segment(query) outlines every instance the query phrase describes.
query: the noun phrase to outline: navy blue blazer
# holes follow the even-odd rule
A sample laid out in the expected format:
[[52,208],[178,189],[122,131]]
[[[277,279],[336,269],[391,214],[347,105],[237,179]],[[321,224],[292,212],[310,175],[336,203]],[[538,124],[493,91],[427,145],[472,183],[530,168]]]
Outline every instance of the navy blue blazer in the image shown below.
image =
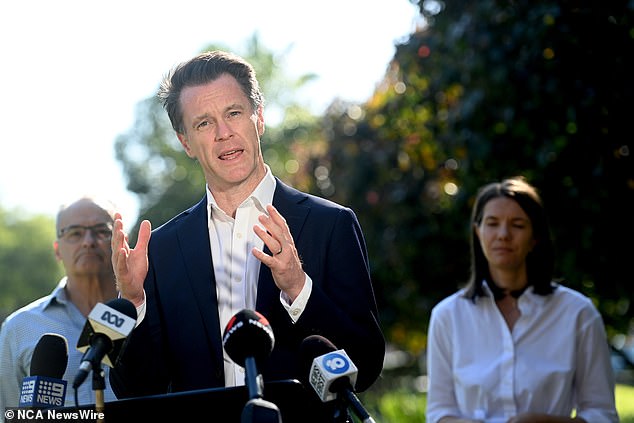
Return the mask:
[[[287,222],[305,271],[313,281],[312,293],[304,311],[295,324],[279,302],[280,293],[267,266],[261,265],[257,290],[256,310],[267,318],[274,332],[275,342],[273,351],[260,370],[265,381],[292,379],[305,380],[308,375],[300,374],[305,364],[300,362],[299,349],[302,340],[312,334],[322,335],[346,351],[359,370],[356,388],[359,392],[368,388],[381,373],[385,351],[385,341],[379,324],[377,308],[371,281],[365,239],[354,211],[324,199],[303,193],[283,183],[278,178],[273,203]],[[200,202],[153,231],[149,244],[149,271],[144,284],[146,295],[146,316],[140,325],[133,330],[117,365],[110,372],[111,385],[118,398],[123,398],[224,386],[223,353],[215,284],[207,225],[206,196]]]

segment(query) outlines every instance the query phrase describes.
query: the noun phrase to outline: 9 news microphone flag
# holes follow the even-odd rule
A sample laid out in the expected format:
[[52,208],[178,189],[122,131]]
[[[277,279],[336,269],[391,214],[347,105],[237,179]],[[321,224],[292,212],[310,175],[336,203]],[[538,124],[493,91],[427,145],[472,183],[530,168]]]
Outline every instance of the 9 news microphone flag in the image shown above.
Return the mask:
[[40,338],[33,351],[30,368],[30,376],[24,378],[23,380],[19,402],[19,407],[27,407],[36,409],[41,408],[62,407],[65,403],[65,398],[67,382],[62,378],[66,370],[68,359],[68,346],[66,338],[61,335],[52,333],[46,333]]

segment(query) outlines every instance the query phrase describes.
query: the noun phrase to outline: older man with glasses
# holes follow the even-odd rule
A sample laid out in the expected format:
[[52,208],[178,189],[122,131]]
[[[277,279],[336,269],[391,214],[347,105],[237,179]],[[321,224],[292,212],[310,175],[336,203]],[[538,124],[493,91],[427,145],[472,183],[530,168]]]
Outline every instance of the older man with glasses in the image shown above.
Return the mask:
[[[76,349],[77,341],[86,321],[87,316],[97,303],[105,303],[117,297],[115,280],[111,262],[111,240],[115,208],[111,201],[88,197],[82,197],[72,203],[61,207],[56,218],[57,239],[53,243],[54,255],[63,264],[65,275],[50,294],[34,301],[14,312],[4,321],[0,330],[0,414],[4,419],[4,410],[9,407],[18,407],[23,377],[29,376],[30,364],[34,348],[43,334],[54,333],[64,336],[68,343],[68,362],[63,379],[71,383],[78,371],[83,354]],[[85,383],[77,389],[79,405],[95,404],[95,394],[91,383]],[[108,383],[108,367],[104,366],[106,386],[103,392],[105,401],[117,400]],[[65,406],[75,406],[74,391],[68,383]]]

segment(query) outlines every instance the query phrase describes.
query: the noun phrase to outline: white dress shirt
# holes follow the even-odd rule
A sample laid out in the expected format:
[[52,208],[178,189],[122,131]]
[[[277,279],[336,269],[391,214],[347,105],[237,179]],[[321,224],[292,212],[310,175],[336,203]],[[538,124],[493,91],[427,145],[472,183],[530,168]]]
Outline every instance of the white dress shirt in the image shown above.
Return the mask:
[[[264,243],[253,230],[254,225],[259,225],[258,217],[263,214],[267,214],[266,205],[272,204],[276,181],[267,165],[266,175],[250,196],[239,205],[234,218],[228,215],[218,207],[212,194],[207,187],[209,235],[216,285],[221,330],[223,331],[231,317],[244,308],[255,311],[258,279],[261,263],[252,253],[252,248],[263,249]],[[306,275],[306,282],[302,291],[292,305],[287,296],[281,292],[280,300],[294,322],[298,320],[304,309],[312,288],[312,281]],[[223,350],[224,358],[225,386],[244,385],[244,368],[235,364]]]
[[478,297],[475,303],[463,296],[462,290],[439,302],[432,311],[429,327],[427,357],[429,383],[427,401],[427,422],[434,423],[446,415],[474,419],[490,423],[501,423],[522,412],[537,412],[569,417],[575,409],[577,415],[592,423],[618,422],[614,396],[614,376],[610,361],[608,344],[602,318],[588,297],[563,286],[558,286],[551,295],[541,296],[528,289],[517,299],[521,314],[511,332],[485,282],[486,297]]

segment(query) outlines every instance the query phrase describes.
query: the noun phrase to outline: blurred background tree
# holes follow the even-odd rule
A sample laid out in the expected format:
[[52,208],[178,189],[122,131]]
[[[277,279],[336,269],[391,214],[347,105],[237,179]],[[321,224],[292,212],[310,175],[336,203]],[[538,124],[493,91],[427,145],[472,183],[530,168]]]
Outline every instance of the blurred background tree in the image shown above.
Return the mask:
[[53,248],[53,243],[56,239],[54,219],[47,216],[37,215],[26,215],[20,210],[6,210],[0,207],[0,290],[0,322],[4,320],[9,313],[41,296],[50,293],[63,275],[63,266],[56,260]]
[[314,165],[320,174],[328,174],[331,186],[321,194],[351,205],[358,213],[368,239],[374,278],[388,339],[415,353],[423,350],[430,307],[467,281],[469,266],[469,213],[478,186],[508,176],[523,174],[541,190],[551,221],[557,252],[557,275],[565,278],[566,284],[592,297],[603,314],[610,334],[627,330],[633,316],[634,280],[628,261],[634,257],[634,179],[629,115],[633,98],[634,12],[632,2],[513,1],[505,2],[490,0],[471,2],[421,0],[421,27],[399,46],[382,84],[366,105],[334,104],[323,122],[329,129],[329,152]]

